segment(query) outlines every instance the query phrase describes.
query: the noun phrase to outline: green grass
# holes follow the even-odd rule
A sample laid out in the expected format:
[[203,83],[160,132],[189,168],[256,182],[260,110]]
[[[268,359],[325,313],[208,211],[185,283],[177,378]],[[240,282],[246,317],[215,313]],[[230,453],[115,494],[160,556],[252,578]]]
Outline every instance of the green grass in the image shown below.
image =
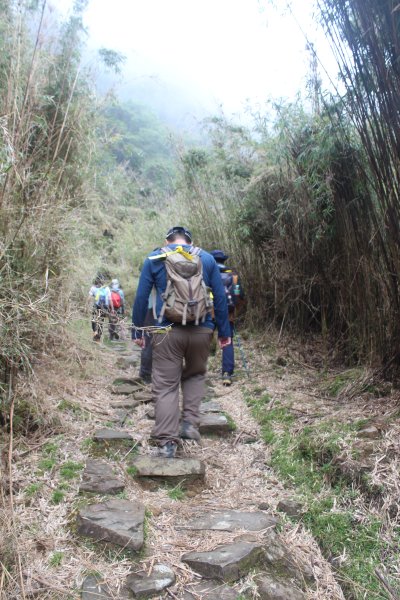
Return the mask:
[[51,503],[54,504],[59,504],[63,501],[65,496],[64,492],[58,489],[56,489],[52,494],[51,499]]
[[64,479],[70,480],[71,479],[75,478],[84,467],[85,466],[80,463],[76,463],[72,461],[66,461],[60,468],[60,476]]
[[170,499],[178,501],[182,501],[185,497],[186,496],[185,492],[182,488],[182,484],[180,482],[179,484],[172,488],[168,490],[167,494]]
[[146,542],[147,542],[149,534],[149,528],[150,520],[153,516],[150,510],[146,508],[145,511],[144,521],[143,523],[144,543],[142,550],[142,552],[144,551]]
[[126,473],[132,477],[136,477],[138,470],[135,466],[131,465],[126,468]]
[[56,456],[59,449],[59,445],[55,442],[49,442],[44,445],[42,449],[42,453],[46,456],[49,456],[54,458]]
[[55,466],[57,462],[55,458],[44,458],[39,461],[38,465],[38,469],[43,472],[45,471],[49,471]]
[[89,451],[89,452],[95,448],[96,448],[97,445],[95,441],[91,438],[87,438],[81,442],[81,450],[84,451]]
[[363,373],[361,369],[349,369],[337,374],[334,378],[330,378],[324,381],[321,386],[323,390],[331,396],[335,397],[338,396],[345,387],[353,382],[355,382],[361,377]]
[[90,412],[83,407],[77,402],[72,401],[68,399],[62,399],[57,406],[57,409],[63,412],[71,413],[76,417],[83,421],[86,421],[90,419]]
[[128,500],[128,495],[126,490],[125,490],[118,492],[115,496],[116,498],[124,500]]
[[58,567],[61,565],[63,557],[64,557],[64,553],[60,551],[57,551],[53,553],[50,558],[49,561],[50,566],[54,567]]
[[223,411],[222,414],[226,417],[228,424],[229,428],[231,431],[235,431],[237,430],[237,426],[235,422],[231,416],[227,413]]
[[293,416],[287,408],[276,404],[269,410],[271,399],[267,393],[260,397],[249,397],[247,401],[255,417],[261,425],[263,438],[271,447],[270,465],[281,478],[291,484],[307,509],[302,520],[318,542],[325,556],[329,558],[346,557],[338,568],[337,576],[348,600],[381,599],[388,598],[373,570],[385,563],[385,556],[389,556],[390,543],[395,546],[400,542],[400,529],[396,534],[396,543],[385,538],[383,524],[366,510],[361,520],[357,506],[363,502],[362,492],[365,488],[356,487],[354,482],[343,477],[337,469],[334,458],[339,455],[344,445],[350,444],[357,431],[365,425],[365,419],[346,424],[332,420],[305,427],[299,432],[292,432]]
[[270,409],[269,405],[271,404],[272,399],[268,392],[258,397],[253,397],[247,398],[247,404],[251,407],[253,416],[254,416],[261,426],[261,433],[264,441],[269,444],[273,443],[275,439],[275,424],[290,425],[294,420],[294,416],[291,414],[289,409],[280,405],[277,401]]
[[25,490],[25,494],[27,497],[31,497],[35,496],[38,492],[43,486],[43,484],[41,483],[33,483],[29,485],[28,485]]

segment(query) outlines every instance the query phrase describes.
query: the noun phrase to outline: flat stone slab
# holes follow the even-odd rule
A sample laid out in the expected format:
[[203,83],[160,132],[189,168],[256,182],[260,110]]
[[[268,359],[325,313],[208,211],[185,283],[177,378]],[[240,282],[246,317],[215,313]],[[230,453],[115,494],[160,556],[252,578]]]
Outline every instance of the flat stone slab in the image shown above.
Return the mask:
[[134,355],[122,356],[121,356],[117,359],[116,364],[119,368],[123,369],[127,369],[134,366],[137,366],[140,360],[140,356],[137,354],[132,354]]
[[119,395],[131,395],[138,392],[143,391],[143,388],[138,386],[136,383],[121,383],[123,384],[113,385],[111,389],[112,394]]
[[200,597],[203,600],[237,600],[244,597],[240,595],[240,593],[229,586],[216,580],[209,580],[207,581],[202,581],[197,584],[189,584],[182,597],[182,600],[199,600]]
[[182,556],[181,560],[187,564],[195,571],[207,579],[220,579],[224,581],[235,581],[248,574],[251,569],[263,563],[264,557],[264,550],[262,544],[243,542],[239,542],[231,544],[224,545],[208,552],[193,552],[187,553]]
[[136,393],[134,393],[135,400],[136,400],[140,403],[148,403],[153,401],[153,397],[150,391],[145,390],[141,389]]
[[146,411],[146,415],[148,419],[153,420],[155,419],[155,408],[152,406],[150,406]]
[[116,409],[114,414],[108,416],[108,420],[111,422],[116,423],[122,426],[123,424],[129,416],[130,414],[131,413],[124,408],[118,408]]
[[201,414],[200,419],[199,431],[203,434],[207,433],[222,434],[232,432],[234,428],[225,415],[217,414]]
[[357,432],[357,437],[361,438],[374,439],[378,439],[382,437],[382,435],[380,431],[376,426],[372,425],[369,426],[362,429]]
[[300,517],[304,513],[304,509],[303,505],[299,502],[295,500],[291,499],[284,499],[278,502],[277,509],[291,517],[296,518]]
[[127,397],[127,398],[119,400],[115,400],[110,402],[110,406],[113,408],[122,409],[133,409],[137,407],[140,403],[137,399],[131,397]]
[[104,494],[116,494],[124,490],[125,486],[115,475],[111,466],[101,460],[88,460],[82,477],[82,482],[79,489],[80,492],[88,492]]
[[84,580],[82,585],[81,594],[81,600],[108,600],[112,599],[108,586],[101,584],[100,578],[93,575],[88,575]]
[[78,529],[79,534],[90,537],[97,540],[107,542],[129,548],[136,551],[142,548],[144,541],[143,525],[145,513],[145,509],[144,505],[137,501],[130,501],[117,499],[113,499],[106,502],[91,505],[79,511],[77,519]]
[[260,511],[254,512],[244,512],[229,510],[206,513],[189,521],[186,525],[177,527],[177,529],[206,530],[234,531],[239,529],[243,529],[249,531],[260,531],[269,528],[274,528],[278,522],[276,518],[268,515]]
[[150,575],[145,572],[134,573],[128,576],[125,585],[125,587],[133,593],[133,597],[141,599],[148,598],[160,594],[161,591],[175,583],[175,575],[171,568],[162,564],[155,564],[152,569]]
[[127,432],[123,430],[117,430],[109,428],[103,428],[96,431],[93,435],[93,439],[96,441],[111,441],[128,440],[132,441],[133,439],[132,435]]
[[189,458],[168,458],[148,456],[143,455],[135,458],[131,463],[137,470],[137,477],[164,478],[168,480],[182,480],[192,481],[198,479],[203,479],[205,475],[205,465],[200,460]]
[[200,412],[204,414],[209,413],[220,413],[222,410],[222,406],[218,402],[212,401],[208,401],[206,402],[202,402],[200,406]]
[[295,587],[289,582],[269,574],[263,574],[257,577],[256,581],[258,596],[261,600],[305,600],[306,596],[302,591]]

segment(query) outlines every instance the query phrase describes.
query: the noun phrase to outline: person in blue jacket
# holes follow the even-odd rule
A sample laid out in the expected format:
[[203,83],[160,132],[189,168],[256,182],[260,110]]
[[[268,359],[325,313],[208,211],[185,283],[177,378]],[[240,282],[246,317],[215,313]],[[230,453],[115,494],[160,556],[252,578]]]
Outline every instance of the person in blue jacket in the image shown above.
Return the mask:
[[[152,435],[159,447],[159,455],[169,458],[174,458],[180,438],[199,440],[200,404],[203,398],[207,363],[213,331],[217,325],[219,344],[222,349],[231,343],[231,336],[225,292],[218,267],[213,257],[200,248],[198,254],[202,264],[204,284],[212,291],[214,310],[214,322],[211,313],[207,314],[203,322],[190,321],[186,324],[172,323],[165,318],[161,318],[160,328],[153,331],[153,355],[152,392],[155,403],[155,424]],[[162,250],[155,250],[146,258],[141,272],[132,314],[132,339],[142,348],[146,342],[142,330],[148,309],[148,300],[153,287],[155,288],[156,316],[160,315],[163,304],[162,294],[167,290],[167,275]],[[183,226],[176,226],[167,231],[165,243],[168,251],[173,251],[180,247],[187,252],[194,251],[191,232]],[[180,423],[179,404],[179,391],[182,387],[183,403],[182,418]]]

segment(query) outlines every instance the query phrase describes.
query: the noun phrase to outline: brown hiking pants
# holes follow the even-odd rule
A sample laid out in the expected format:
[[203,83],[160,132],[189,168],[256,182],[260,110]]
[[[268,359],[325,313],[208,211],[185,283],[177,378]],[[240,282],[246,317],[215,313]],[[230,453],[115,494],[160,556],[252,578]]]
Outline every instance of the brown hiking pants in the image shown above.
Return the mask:
[[162,444],[169,440],[179,441],[179,425],[180,421],[179,406],[179,388],[182,387],[183,401],[182,420],[186,421],[198,428],[200,420],[200,404],[204,396],[204,385],[211,340],[213,331],[207,327],[193,326],[176,326],[168,333],[156,333],[153,337],[153,357],[152,390],[155,406],[155,425],[152,432],[152,437]]

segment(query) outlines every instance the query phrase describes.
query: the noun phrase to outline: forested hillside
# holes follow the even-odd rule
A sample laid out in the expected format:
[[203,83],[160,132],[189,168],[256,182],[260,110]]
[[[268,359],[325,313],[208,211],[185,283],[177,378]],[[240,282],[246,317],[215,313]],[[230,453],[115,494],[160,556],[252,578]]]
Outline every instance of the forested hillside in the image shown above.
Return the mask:
[[[96,552],[87,545],[89,566],[78,571],[71,561],[71,590],[65,577],[35,594],[30,587],[29,562],[62,569],[62,556],[47,546],[46,523],[29,533],[26,553],[17,540],[28,531],[26,512],[36,500],[59,523],[50,527],[69,550],[60,553],[71,558],[77,534],[71,524],[80,503],[73,499],[73,484],[57,479],[59,463],[74,459],[73,436],[79,439],[79,459],[98,457],[92,441],[85,440],[93,425],[110,426],[113,414],[100,411],[109,401],[106,374],[121,375],[110,361],[110,345],[92,345],[86,294],[98,273],[108,280],[118,277],[126,291],[129,307],[124,322],[126,340],[130,337],[130,312],[144,255],[163,243],[166,229],[181,222],[193,231],[195,244],[209,250],[223,247],[240,273],[247,303],[241,318],[242,378],[234,394],[243,409],[236,408],[235,418],[241,427],[230,449],[222,443],[215,452],[226,453],[226,463],[239,444],[263,443],[269,448],[243,446],[243,470],[254,466],[262,482],[264,464],[280,478],[279,495],[291,486],[307,506],[301,522],[286,520],[281,529],[302,557],[315,552],[313,584],[305,576],[295,598],[399,599],[398,381],[400,376],[400,7],[392,0],[319,0],[317,16],[335,52],[341,91],[323,92],[316,65],[310,73],[309,96],[295,101],[271,101],[265,112],[255,110],[245,127],[219,114],[203,121],[202,144],[194,145],[187,135],[168,128],[147,105],[119,100],[118,91],[103,96],[96,91],[96,73],[119,67],[118,54],[101,52],[95,67],[84,65],[85,32],[82,21],[86,0],[76,0],[73,13],[67,21],[48,11],[46,2],[0,0],[0,600],[34,597],[78,599],[83,572],[95,571],[93,566]],[[358,446],[358,433],[371,425],[382,435],[382,446],[372,434],[368,449]],[[108,446],[105,455],[131,475],[123,447],[114,455]],[[251,579],[235,588],[237,598],[257,597]],[[101,556],[103,568],[111,577],[121,555]],[[178,499],[163,487],[160,502]],[[258,490],[251,488],[252,502],[259,505]],[[146,416],[144,413],[128,421],[133,426]],[[179,585],[169,596],[183,598]],[[90,390],[97,390],[99,402],[96,406]],[[298,533],[307,548],[301,555]],[[216,358],[210,361],[216,379]]]

